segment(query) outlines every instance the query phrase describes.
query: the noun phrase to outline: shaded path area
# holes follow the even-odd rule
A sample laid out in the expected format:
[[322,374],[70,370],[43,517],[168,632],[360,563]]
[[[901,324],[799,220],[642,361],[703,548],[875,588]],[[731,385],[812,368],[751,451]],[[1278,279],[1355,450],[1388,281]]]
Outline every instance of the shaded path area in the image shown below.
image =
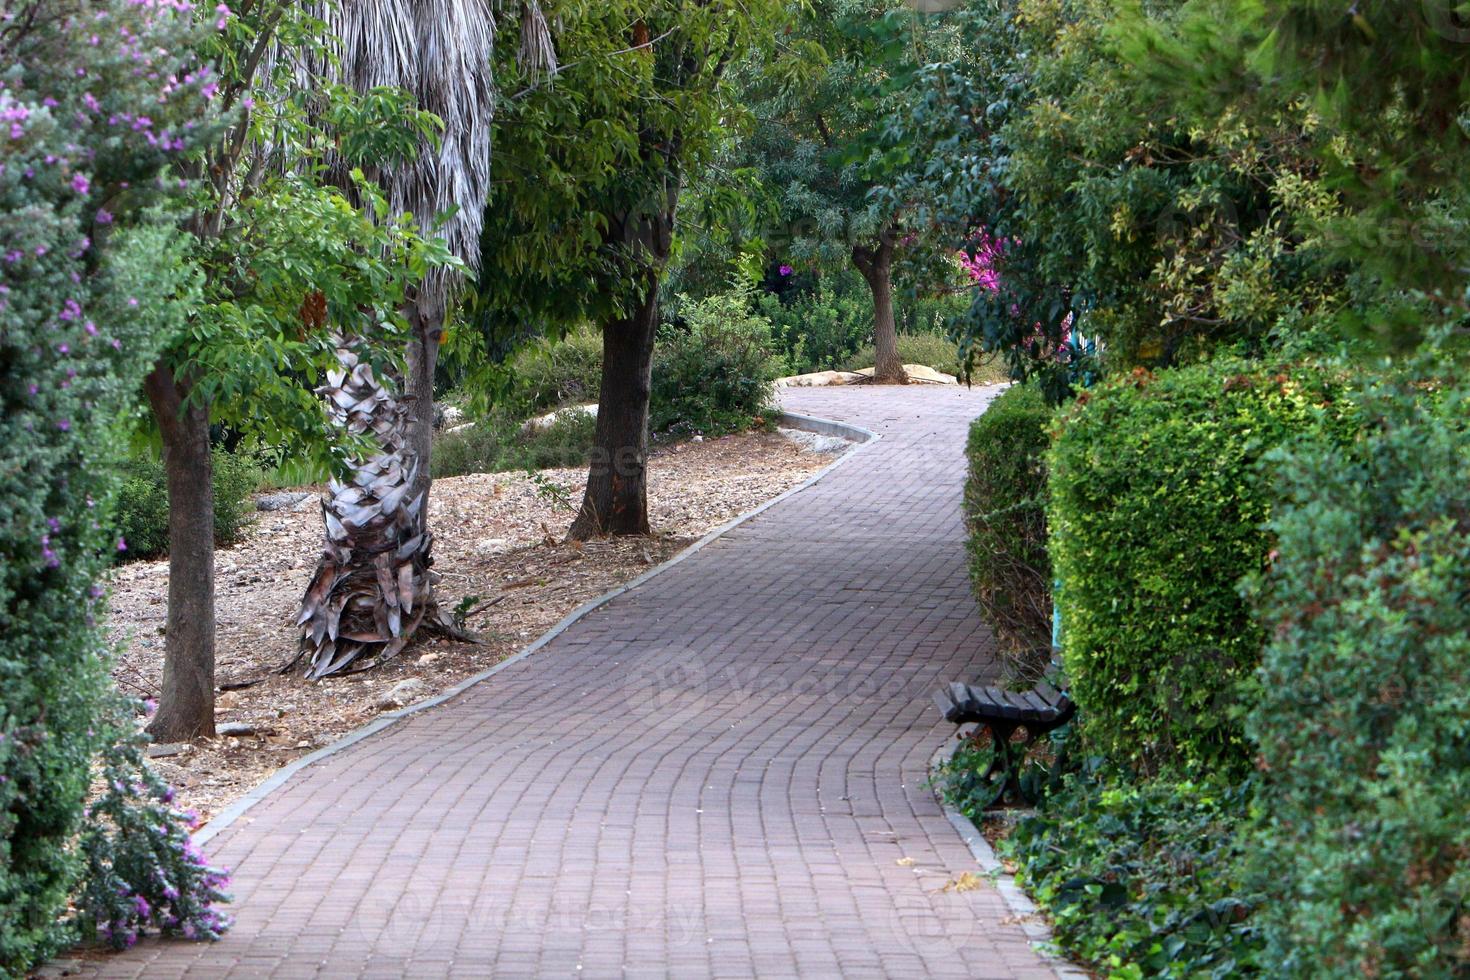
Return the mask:
[[945,887],[976,864],[926,785],[928,759],[950,732],[928,700],[938,682],[990,673],[989,638],[968,591],[959,508],[966,426],[995,391],[913,387],[795,390],[782,397],[789,410],[862,424],[882,437],[817,482],[581,620],[544,648],[445,704],[419,713],[304,770],[220,833],[208,848],[235,871],[237,927],[218,945],[152,942],[98,965],[102,976],[678,976],[951,976],[968,978],[1053,976],[994,889]]

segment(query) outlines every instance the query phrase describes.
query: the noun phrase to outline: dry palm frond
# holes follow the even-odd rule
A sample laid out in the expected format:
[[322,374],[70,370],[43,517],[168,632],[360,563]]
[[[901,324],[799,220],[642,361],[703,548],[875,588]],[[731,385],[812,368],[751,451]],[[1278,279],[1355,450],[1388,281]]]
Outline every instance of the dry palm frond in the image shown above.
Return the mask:
[[306,659],[309,678],[365,669],[398,654],[425,619],[437,625],[448,625],[433,599],[432,536],[421,527],[422,496],[410,497],[418,461],[408,446],[406,430],[408,408],[356,354],[350,341],[337,338],[338,367],[317,392],[325,398],[332,423],[349,436],[375,442],[379,451],[369,458],[353,461],[350,482],[333,481],[322,501],[327,540],[315,574],[305,594],[297,623],[301,629],[300,648],[289,668]]

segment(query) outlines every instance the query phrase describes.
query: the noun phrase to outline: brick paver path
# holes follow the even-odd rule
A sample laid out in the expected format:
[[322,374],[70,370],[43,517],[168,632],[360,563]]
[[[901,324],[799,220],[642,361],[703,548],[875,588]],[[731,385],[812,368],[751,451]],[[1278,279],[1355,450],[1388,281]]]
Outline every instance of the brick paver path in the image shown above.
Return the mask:
[[549,646],[445,705],[420,713],[305,770],[219,835],[208,848],[235,871],[238,925],[220,944],[148,943],[102,965],[102,975],[185,976],[758,976],[1052,977],[990,885],[963,891],[945,885],[977,865],[925,785],[927,761],[950,732],[928,700],[937,682],[989,672],[988,637],[967,589],[959,508],[965,428],[994,392],[917,388],[795,391],[784,398],[790,410],[861,423],[883,437],[827,477],[574,625]]

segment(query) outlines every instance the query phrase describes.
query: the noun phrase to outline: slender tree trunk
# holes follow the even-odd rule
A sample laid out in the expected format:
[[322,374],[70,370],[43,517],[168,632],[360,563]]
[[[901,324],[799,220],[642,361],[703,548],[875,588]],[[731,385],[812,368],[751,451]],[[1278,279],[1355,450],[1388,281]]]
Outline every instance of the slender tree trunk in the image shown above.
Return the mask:
[[442,339],[443,313],[421,303],[415,303],[409,306],[408,315],[411,331],[407,354],[407,376],[403,390],[409,397],[409,414],[407,447],[417,461],[418,469],[410,493],[410,499],[423,498],[419,513],[420,531],[428,530],[428,494],[432,483],[430,469],[434,422],[434,380],[438,354]]
[[893,228],[885,228],[875,244],[854,246],[852,253],[854,265],[863,276],[871,291],[874,308],[875,384],[904,384],[908,382],[897,348],[897,334],[892,298],[892,260],[894,248]]
[[195,401],[186,404],[190,386],[161,363],[149,375],[144,386],[162,435],[169,504],[169,586],[164,667],[158,710],[147,731],[158,741],[171,742],[215,734],[214,506],[208,406]]
[[603,328],[603,368],[593,456],[583,504],[569,532],[569,538],[582,541],[600,534],[639,535],[650,533],[646,492],[646,468],[652,357],[657,320],[657,283],[630,317],[609,322]]

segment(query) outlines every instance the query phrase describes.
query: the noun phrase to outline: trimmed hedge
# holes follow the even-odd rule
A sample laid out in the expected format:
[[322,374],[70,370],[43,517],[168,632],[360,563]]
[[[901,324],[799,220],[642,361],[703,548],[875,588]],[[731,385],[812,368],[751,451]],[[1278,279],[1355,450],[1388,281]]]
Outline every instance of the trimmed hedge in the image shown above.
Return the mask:
[[1237,588],[1244,575],[1261,570],[1271,546],[1264,523],[1270,515],[1269,492],[1257,468],[1266,452],[1307,431],[1343,428],[1331,377],[1309,366],[1272,370],[1255,363],[1229,359],[1155,374],[1139,370],[1084,393],[1060,415],[1049,457],[1051,556],[1062,585],[1064,659],[1088,738],[1095,748],[1146,773],[1168,768],[1245,769],[1249,764],[1242,726],[1241,684],[1259,663],[1264,636]]
[[1260,876],[1272,897],[1262,914],[1275,975],[1307,977],[1470,976],[1470,644],[1470,398],[1461,390],[1435,408],[1422,385],[1384,386],[1361,397],[1366,437],[1347,449],[1321,437],[1305,441],[1276,459],[1284,497],[1271,522],[1279,553],[1259,598],[1268,637],[1257,700],[1247,723],[1264,771],[1258,851]]
[[967,447],[968,475],[963,495],[971,582],[984,619],[993,628],[1009,681],[1027,687],[1044,673],[1050,658],[1052,634],[1051,567],[1047,551],[1045,500],[1047,491],[1045,457],[1049,444],[1048,427],[1052,414],[1038,388],[1016,384],[1001,394],[971,426]]

